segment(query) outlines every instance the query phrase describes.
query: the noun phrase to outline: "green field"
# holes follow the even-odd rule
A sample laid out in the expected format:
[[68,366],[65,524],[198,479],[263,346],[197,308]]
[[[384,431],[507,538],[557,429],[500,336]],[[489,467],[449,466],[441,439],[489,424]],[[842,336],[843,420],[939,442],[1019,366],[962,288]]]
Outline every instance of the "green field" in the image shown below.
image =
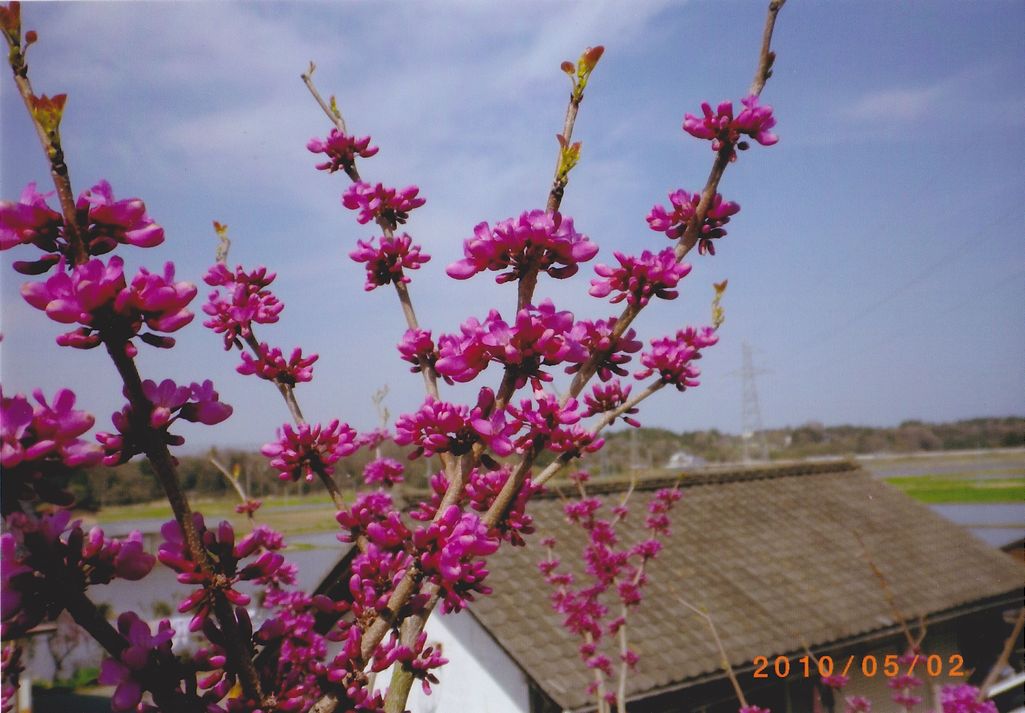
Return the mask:
[[898,488],[912,497],[923,502],[936,504],[951,503],[1013,503],[1025,501],[1025,477],[996,477],[982,478],[957,473],[953,474],[904,476],[884,478],[886,482]]

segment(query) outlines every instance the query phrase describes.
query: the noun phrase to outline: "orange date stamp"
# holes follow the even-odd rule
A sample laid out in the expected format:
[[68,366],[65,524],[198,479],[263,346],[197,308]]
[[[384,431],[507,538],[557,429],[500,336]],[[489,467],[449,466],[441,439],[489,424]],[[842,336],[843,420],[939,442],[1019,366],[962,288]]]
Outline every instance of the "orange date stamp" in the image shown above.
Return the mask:
[[968,676],[963,657],[959,654],[944,655],[916,654],[910,661],[897,655],[853,655],[835,660],[829,655],[814,657],[807,655],[795,658],[781,655],[775,657],[757,656],[752,661],[754,668],[753,677],[763,679],[772,678],[785,679],[793,676],[802,678],[859,675],[868,678],[880,676],[893,679],[902,676],[926,675],[931,678],[946,677],[954,678]]

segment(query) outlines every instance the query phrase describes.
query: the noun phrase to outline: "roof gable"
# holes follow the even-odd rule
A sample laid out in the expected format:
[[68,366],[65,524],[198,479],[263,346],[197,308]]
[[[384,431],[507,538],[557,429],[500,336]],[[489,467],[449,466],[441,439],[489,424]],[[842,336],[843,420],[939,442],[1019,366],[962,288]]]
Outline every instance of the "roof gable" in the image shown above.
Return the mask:
[[[720,670],[719,654],[704,622],[679,605],[678,596],[710,612],[733,664],[749,663],[754,656],[800,650],[802,638],[812,646],[847,639],[895,624],[891,609],[858,544],[860,535],[874,562],[885,575],[901,613],[910,620],[1021,589],[1025,570],[1006,556],[856,466],[843,462],[737,471],[709,471],[683,477],[684,497],[672,511],[673,533],[649,571],[650,581],[641,608],[631,613],[628,630],[631,645],[642,655],[638,671],[629,677],[628,697],[661,689]],[[504,547],[488,560],[494,594],[472,604],[472,613],[530,676],[565,709],[586,706],[589,677],[577,654],[578,640],[563,629],[549,602],[550,590],[535,567],[541,556],[536,539],[553,534],[565,567],[571,571],[585,540],[580,528],[567,524],[558,497],[533,499],[529,508],[539,530],[525,548]],[[618,529],[627,544],[644,537],[642,511],[650,490],[677,480],[644,481],[633,495],[630,519]],[[595,483],[588,493],[618,503],[623,485]]]

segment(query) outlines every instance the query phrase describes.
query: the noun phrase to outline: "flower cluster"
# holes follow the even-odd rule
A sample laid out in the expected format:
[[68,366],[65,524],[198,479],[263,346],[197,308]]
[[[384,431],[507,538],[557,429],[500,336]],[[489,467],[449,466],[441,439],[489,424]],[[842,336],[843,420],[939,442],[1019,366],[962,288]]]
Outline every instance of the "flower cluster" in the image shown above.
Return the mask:
[[432,671],[448,663],[447,659],[443,658],[440,644],[427,646],[427,632],[421,632],[412,647],[399,644],[399,637],[394,633],[387,643],[382,645],[375,654],[372,670],[379,672],[396,663],[412,674],[413,678],[421,681],[422,689],[426,695],[431,695],[431,684],[438,684],[438,679]]
[[374,156],[379,149],[370,145],[371,140],[369,136],[358,138],[346,134],[336,128],[332,128],[326,139],[312,138],[307,144],[307,149],[313,153],[324,153],[328,161],[318,164],[315,168],[333,173],[340,169],[348,173],[354,165],[356,157],[368,158]]
[[340,423],[336,418],[327,425],[301,423],[294,428],[289,424],[283,425],[279,431],[279,441],[262,446],[261,453],[271,459],[271,466],[279,471],[279,479],[297,481],[302,477],[311,482],[319,471],[331,476],[334,471],[333,464],[359,449],[358,435],[348,424]]
[[111,703],[112,711],[134,711],[140,703],[144,688],[141,674],[158,662],[168,665],[175,661],[171,648],[174,631],[167,620],[159,622],[157,634],[153,635],[148,624],[134,612],[126,612],[119,617],[117,623],[118,630],[129,644],[117,659],[109,658],[103,661],[99,676],[99,683],[116,686]]
[[[631,390],[631,385],[624,386],[618,379],[605,384],[595,384],[590,394],[586,395],[584,399],[586,410],[583,416],[591,416],[613,411],[627,403]],[[620,417],[628,424],[634,427],[640,427],[640,423],[631,416],[638,414],[638,409],[634,407],[625,411]],[[609,425],[616,421],[612,420]]]
[[233,605],[243,607],[250,602],[250,596],[235,588],[241,582],[250,582],[265,586],[277,586],[294,582],[295,568],[285,563],[283,556],[278,552],[284,545],[281,535],[265,526],[259,526],[236,543],[234,529],[228,521],[222,521],[215,530],[207,529],[201,513],[193,513],[193,524],[210,559],[211,569],[196,561],[187,546],[180,526],[176,520],[167,521],[160,530],[164,540],[159,549],[158,558],[162,563],[179,573],[177,578],[182,584],[199,585],[178,607],[179,613],[195,612],[188,628],[194,632],[202,629],[211,612],[216,597],[222,595]]
[[211,317],[203,325],[224,336],[225,349],[242,348],[241,340],[250,336],[252,323],[263,324],[275,323],[284,305],[267,288],[277,276],[261,266],[247,273],[240,265],[233,272],[219,262],[209,270],[204,280],[209,286],[225,288],[226,295],[222,296],[220,291],[215,289],[210,294],[202,310]]
[[[636,331],[630,327],[617,337],[613,336],[618,319],[614,317],[607,320],[590,321],[586,320],[577,323],[576,327],[581,333],[578,341],[587,354],[596,355],[598,360],[595,366],[595,372],[601,381],[608,381],[613,375],[626,376],[629,372],[622,366],[631,360],[630,355],[642,349],[642,343],[636,339]],[[566,373],[573,374],[580,370],[582,363],[575,363],[566,368]]]
[[403,482],[404,466],[399,462],[390,458],[379,458],[368,463],[364,468],[363,474],[364,482],[368,485],[375,485],[379,484],[390,487],[399,483]]
[[474,228],[474,236],[464,241],[464,259],[449,265],[446,271],[449,276],[458,279],[466,279],[485,270],[504,271],[495,279],[500,284],[540,271],[547,272],[552,278],[561,279],[570,277],[577,272],[579,263],[588,261],[597,254],[598,248],[584,235],[575,231],[572,219],[557,213],[552,214],[539,210],[533,210],[497,223],[492,229],[485,221]]
[[6,397],[0,392],[0,464],[3,468],[2,511],[5,515],[19,509],[18,501],[32,500],[37,497],[50,502],[69,504],[73,501],[70,494],[63,490],[62,476],[69,475],[72,470],[98,464],[103,454],[99,448],[78,438],[92,427],[95,418],[86,412],[74,410],[75,396],[70,390],[60,389],[54,395],[52,405],[48,403],[41,390],[34,391],[35,406],[23,395]]
[[[22,294],[30,305],[46,312],[53,321],[66,324],[79,323],[81,327],[58,337],[59,345],[86,349],[98,346],[104,339],[126,343],[127,354],[134,355],[136,351],[129,340],[138,335],[144,341],[154,346],[167,348],[174,345],[174,339],[154,333],[176,331],[190,322],[194,315],[186,308],[196,294],[196,287],[189,282],[174,282],[174,263],[166,263],[163,273],[152,273],[142,267],[130,283],[126,283],[121,257],[112,257],[106,264],[99,258],[74,266],[66,273],[62,259],[57,273],[44,281],[22,285]],[[139,335],[144,325],[153,331]]]
[[435,521],[413,533],[412,542],[419,554],[420,569],[440,588],[443,612],[460,611],[468,602],[473,601],[475,593],[487,595],[492,589],[483,584],[488,572],[482,559],[498,550],[499,540],[491,534],[477,515],[463,512],[455,504],[444,511]]
[[741,100],[744,109],[735,117],[733,103],[729,101],[721,102],[714,113],[708,102],[701,105],[703,116],[698,117],[688,113],[684,118],[683,129],[689,134],[697,138],[711,140],[713,151],[719,151],[725,147],[729,147],[731,161],[736,158],[736,149],[745,150],[750,147],[748,142],[740,139],[742,135],[748,136],[764,146],[769,146],[778,142],[778,137],[769,131],[776,125],[771,106],[760,106],[758,96],[751,95]]
[[[893,692],[891,696],[892,700],[909,712],[924,699],[920,696],[916,695],[912,692],[923,685],[923,681],[910,673],[899,673],[898,675],[887,679],[887,685]],[[920,656],[920,651],[912,647],[897,659],[901,671],[911,671],[913,662]]]
[[572,312],[558,311],[549,299],[537,306],[529,305],[518,312],[512,325],[507,324],[496,310],[492,310],[482,324],[473,318],[462,324],[460,335],[442,335],[439,339],[439,356],[435,368],[440,375],[461,382],[471,381],[492,361],[503,364],[515,377],[515,388],[522,388],[530,379],[535,389],[541,389],[541,382],[551,381],[552,377],[540,367],[568,363],[579,364],[587,358],[587,352],[581,341],[586,327],[576,325]]
[[404,269],[414,270],[430,260],[430,256],[421,253],[420,245],[414,245],[410,236],[404,233],[393,237],[384,236],[379,239],[380,244],[375,247],[373,238],[368,241],[357,241],[358,249],[349,254],[350,258],[356,262],[366,264],[367,279],[364,290],[371,291],[377,287],[395,283],[408,283],[411,279],[404,273]]
[[[138,198],[117,201],[108,182],[102,181],[80,195],[76,204],[76,222],[83,227],[78,236],[89,255],[100,255],[109,252],[119,244],[127,244],[145,248],[157,246],[164,241],[164,230],[147,216],[144,203]],[[24,274],[40,274],[47,271],[59,262],[61,255],[70,260],[73,256],[69,239],[65,234],[63,216],[49,207],[47,199],[50,194],[39,194],[35,182],[27,184],[18,202],[0,201],[0,251],[22,244],[31,244],[48,254],[35,261],[14,263],[15,269]]]
[[[600,517],[605,504],[600,498],[585,496],[567,503],[563,508],[568,521],[582,528],[587,535],[587,542],[582,553],[587,582],[575,587],[577,576],[561,569],[561,562],[554,555],[555,539],[547,538],[541,543],[548,548],[548,556],[537,565],[547,583],[553,588],[551,600],[554,610],[563,615],[563,626],[582,640],[579,650],[582,661],[602,679],[612,675],[613,660],[600,649],[605,636],[617,634],[625,624],[628,611],[641,603],[643,588],[647,581],[644,566],[661,551],[661,538],[669,537],[668,514],[681,495],[678,489],[663,489],[656,492],[649,501],[646,524],[651,536],[631,546],[621,545],[617,528],[629,515],[626,499],[612,506],[610,518]],[[639,658],[636,652],[628,649],[620,658],[620,665],[633,669]],[[590,475],[580,471],[573,478],[583,492]],[[610,618],[610,601],[613,596],[621,603],[618,615]]]
[[256,375],[263,379],[293,386],[298,383],[312,381],[312,366],[320,356],[314,354],[304,357],[301,348],[294,349],[287,362],[279,348],[271,348],[265,343],[260,343],[258,356],[254,356],[244,351],[241,354],[242,363],[236,367],[237,372],[244,375]]
[[73,591],[83,592],[89,585],[109,583],[115,577],[135,581],[149,573],[155,562],[154,557],[144,551],[141,534],[135,530],[125,540],[108,539],[100,528],[93,528],[86,534],[78,521],[70,522],[70,511],[59,510],[53,514],[36,519],[21,513],[13,513],[5,519],[9,531],[0,536],[0,555],[3,561],[0,595],[5,636],[16,636],[29,630],[45,618],[54,618],[61,610]]
[[997,713],[998,709],[995,703],[989,700],[979,701],[979,690],[975,687],[967,684],[943,686],[940,697],[942,713]]
[[[125,463],[136,454],[145,452],[145,445],[154,431],[158,433],[166,444],[178,446],[184,443],[184,438],[169,433],[167,429],[179,419],[206,425],[214,425],[227,419],[233,412],[232,407],[220,401],[218,393],[210,380],[181,387],[169,378],[158,383],[151,380],[142,381],[142,392],[148,404],[129,404],[111,416],[116,433],[101,432],[96,435],[105,452],[103,463],[109,466]],[[145,405],[146,412],[138,410]]]
[[[669,194],[670,210],[656,204],[646,218],[652,230],[665,233],[667,237],[674,240],[682,238],[690,222],[695,216],[701,197],[699,191],[692,194],[684,190],[680,189]],[[721,195],[716,192],[708,207],[698,233],[699,254],[716,254],[713,241],[727,235],[724,227],[740,209],[739,203],[724,201]]]
[[516,429],[506,423],[503,411],[493,411],[494,395],[490,389],[485,388],[480,391],[477,405],[472,410],[465,406],[437,400],[429,396],[417,412],[400,416],[396,422],[395,443],[399,445],[414,445],[415,449],[409,457],[414,459],[422,455],[432,456],[437,453],[451,452],[455,455],[466,454],[475,442],[483,441],[498,455],[507,455],[513,451],[509,437]]
[[656,372],[663,383],[674,386],[681,391],[700,385],[696,378],[701,374],[693,362],[701,358],[701,350],[717,343],[718,337],[713,327],[705,327],[698,329],[690,327],[678,331],[674,337],[651,340],[652,351],[642,353],[641,363],[646,368],[636,373],[636,378],[644,379]]
[[410,371],[418,374],[426,369],[433,370],[438,357],[431,331],[420,329],[409,329],[403,335],[402,339],[398,345],[398,349],[402,359],[413,365]]
[[400,190],[386,187],[379,183],[374,186],[364,182],[356,182],[348,188],[342,197],[342,203],[346,208],[359,211],[356,219],[361,225],[372,221],[379,220],[392,229],[406,222],[409,212],[425,204],[425,199],[418,197],[419,190],[418,186],[410,186]]
[[[527,502],[536,494],[544,491],[544,486],[536,484],[528,477],[510,505],[507,514],[496,526],[493,531],[502,541],[508,541],[514,546],[524,546],[523,536],[534,532],[533,519],[526,511]],[[482,513],[488,511],[511,474],[509,467],[503,467],[493,470],[473,468],[467,478],[466,486],[456,504],[462,505],[467,504],[474,510]],[[443,471],[434,474],[430,479],[431,499],[421,502],[411,515],[415,520],[428,521],[434,519],[450,483]]]
[[620,267],[610,267],[600,263],[594,268],[599,277],[592,279],[589,294],[599,298],[607,296],[613,292],[617,293],[609,302],[616,303],[626,300],[628,304],[638,307],[643,307],[654,297],[668,300],[675,299],[679,293],[674,289],[679,281],[691,271],[691,265],[677,261],[673,248],[668,248],[656,254],[646,250],[638,257],[628,256],[615,251],[614,255],[620,263]]
[[603,439],[595,437],[593,433],[579,425],[581,416],[577,411],[577,400],[569,399],[563,406],[555,395],[543,392],[535,392],[534,399],[523,399],[518,407],[511,405],[507,409],[513,417],[517,432],[523,427],[526,431],[513,444],[520,453],[536,446],[540,439],[549,450],[559,453],[579,454],[583,452],[591,453],[600,449],[604,443]]

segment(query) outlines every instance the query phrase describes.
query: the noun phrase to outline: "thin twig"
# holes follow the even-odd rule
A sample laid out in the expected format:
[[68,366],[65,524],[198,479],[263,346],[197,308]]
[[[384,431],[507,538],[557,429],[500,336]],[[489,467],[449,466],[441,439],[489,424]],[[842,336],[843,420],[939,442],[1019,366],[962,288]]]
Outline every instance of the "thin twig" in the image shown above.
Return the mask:
[[686,607],[703,618],[709,626],[720,653],[722,664],[733,687],[742,708],[748,707],[748,703],[739,684],[739,683],[713,621],[710,615],[689,603],[681,597],[677,596],[678,601]]
[[1001,673],[1006,666],[1014,649],[1017,640],[1025,626],[1025,606],[1019,612],[1017,619],[1010,635],[1005,641],[1000,655],[979,687],[978,700],[982,701],[987,697],[989,689],[996,683]]

